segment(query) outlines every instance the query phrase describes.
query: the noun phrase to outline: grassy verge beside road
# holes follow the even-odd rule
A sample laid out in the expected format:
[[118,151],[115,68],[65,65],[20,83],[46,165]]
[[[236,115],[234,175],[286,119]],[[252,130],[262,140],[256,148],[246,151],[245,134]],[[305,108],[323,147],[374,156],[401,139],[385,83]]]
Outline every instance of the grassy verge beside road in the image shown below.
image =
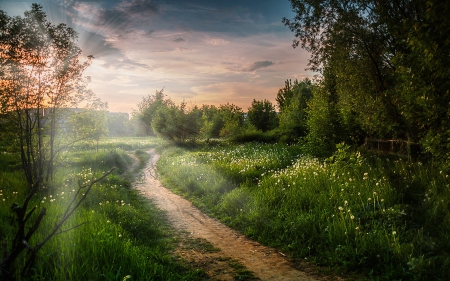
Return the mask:
[[190,150],[174,147],[164,150],[158,165],[164,184],[187,197],[200,208],[255,239],[289,253],[292,257],[312,260],[318,264],[342,270],[363,272],[369,278],[384,280],[407,279],[423,280],[427,278],[442,280],[450,276],[450,191],[448,174],[435,167],[417,162],[413,163],[398,157],[389,157],[351,152],[346,146],[340,145],[335,155],[329,159],[321,160],[302,155],[301,147],[250,143],[236,146],[223,145],[199,147]]
[[[64,226],[63,230],[75,229],[54,236],[41,250],[32,271],[32,277],[24,277],[18,280],[64,280],[124,280],[129,277],[133,280],[201,280],[204,276],[204,272],[190,269],[173,258],[174,238],[162,212],[131,188],[132,175],[130,169],[133,162],[127,153],[134,150],[136,156],[141,159],[141,169],[147,157],[143,150],[157,145],[156,139],[105,139],[95,151],[87,145],[72,150],[60,164],[54,186],[42,189],[34,196],[32,204],[48,210],[38,231],[29,243],[31,245],[40,240],[51,230],[56,220],[65,210],[79,184],[93,180],[112,167],[117,167],[116,171],[100,183],[96,184],[81,207]],[[14,202],[22,202],[28,191],[21,172],[15,165],[15,155],[3,154],[0,170],[1,187],[0,196],[0,236],[2,243],[10,244],[15,228],[11,206]],[[14,269],[18,272],[22,269],[25,256],[21,256]]]

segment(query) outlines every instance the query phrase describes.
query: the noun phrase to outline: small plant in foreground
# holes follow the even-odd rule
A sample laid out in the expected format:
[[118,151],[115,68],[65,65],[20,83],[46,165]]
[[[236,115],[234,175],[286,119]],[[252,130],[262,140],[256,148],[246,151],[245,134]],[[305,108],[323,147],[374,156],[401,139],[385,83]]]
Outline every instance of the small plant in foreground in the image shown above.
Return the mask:
[[[53,228],[49,234],[34,246],[29,243],[35,233],[38,229],[41,223],[43,218],[46,214],[46,210],[45,206],[31,224],[31,227],[27,225],[30,218],[37,208],[36,206],[28,210],[28,206],[32,198],[39,188],[42,177],[33,185],[22,206],[14,203],[11,208],[17,218],[17,223],[18,225],[16,234],[13,240],[11,247],[8,252],[6,244],[4,246],[5,250],[3,259],[0,265],[0,277],[3,278],[12,279],[15,277],[12,269],[17,258],[18,258],[22,251],[28,250],[29,256],[21,273],[23,276],[27,275],[36,258],[38,251],[54,236],[61,233],[60,230],[63,225],[73,214],[80,206],[92,188],[94,184],[100,181],[110,174],[115,169],[112,169],[97,179],[95,179],[86,184],[80,184],[77,190],[62,216],[56,222]],[[82,190],[85,193],[81,194]]]

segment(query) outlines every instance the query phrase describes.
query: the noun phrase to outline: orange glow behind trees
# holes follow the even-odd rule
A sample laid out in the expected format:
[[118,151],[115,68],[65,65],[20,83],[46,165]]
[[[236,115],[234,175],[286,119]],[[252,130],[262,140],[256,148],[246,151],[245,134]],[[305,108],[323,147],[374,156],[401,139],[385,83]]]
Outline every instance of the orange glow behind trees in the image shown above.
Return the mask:
[[[86,87],[90,78],[83,78],[82,73],[90,64],[93,57],[89,56],[84,62],[80,61],[81,50],[75,43],[77,36],[76,31],[64,24],[55,25],[48,21],[41,5],[33,4],[31,11],[25,12],[24,17],[10,17],[0,10],[0,113],[11,124],[16,128],[14,136],[21,154],[22,164],[28,181],[31,186],[42,174],[47,182],[52,176],[55,157],[55,143],[58,126],[58,109],[75,105],[93,95]],[[44,138],[44,134],[49,137]]]

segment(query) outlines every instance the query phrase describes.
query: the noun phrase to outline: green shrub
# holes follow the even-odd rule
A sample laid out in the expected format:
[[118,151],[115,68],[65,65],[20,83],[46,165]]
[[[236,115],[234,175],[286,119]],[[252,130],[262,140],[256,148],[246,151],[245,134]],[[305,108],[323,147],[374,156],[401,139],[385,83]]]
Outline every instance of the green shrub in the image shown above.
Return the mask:
[[264,133],[260,131],[251,131],[249,132],[245,131],[229,139],[233,143],[240,144],[244,144],[249,142],[270,143],[274,143],[277,139],[269,133],[267,132]]

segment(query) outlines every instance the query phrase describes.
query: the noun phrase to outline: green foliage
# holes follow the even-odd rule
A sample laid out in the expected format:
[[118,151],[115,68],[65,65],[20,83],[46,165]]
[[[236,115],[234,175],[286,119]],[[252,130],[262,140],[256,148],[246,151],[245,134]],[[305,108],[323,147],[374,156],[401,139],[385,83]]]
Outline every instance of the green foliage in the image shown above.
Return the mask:
[[101,137],[106,136],[108,132],[108,128],[107,123],[108,121],[106,103],[102,107],[98,108],[89,108],[83,109],[78,112],[71,113],[67,121],[67,129],[72,135],[75,140],[92,140],[98,143]]
[[54,24],[49,21],[41,5],[31,4],[31,10],[24,13],[24,17],[10,17],[0,10],[0,44],[2,48],[2,54],[0,58],[0,105],[1,123],[8,126],[1,134],[16,140],[10,143],[8,149],[12,151],[20,151],[22,168],[30,186],[34,184],[41,175],[45,175],[43,181],[50,181],[54,172],[54,160],[57,156],[61,143],[57,136],[62,123],[60,113],[62,108],[75,105],[93,96],[92,92],[86,89],[86,84],[90,81],[82,77],[83,71],[90,65],[92,57],[88,57],[85,62],[80,62],[81,50],[76,44],[77,32],[64,24]]
[[213,106],[203,105],[201,109],[202,115],[199,121],[201,125],[200,126],[200,135],[206,139],[215,138],[220,138],[220,132],[224,125],[224,121],[221,117],[220,111],[217,107]]
[[[410,13],[399,23],[390,25],[391,30],[398,30],[398,36],[402,39],[403,49],[394,58],[398,80],[396,87],[403,106],[401,108],[411,130],[411,138],[420,140],[426,151],[431,153],[442,163],[448,163],[450,159],[448,153],[450,146],[449,130],[450,118],[448,104],[450,100],[450,83],[448,77],[449,71],[448,65],[450,61],[449,57],[445,55],[450,47],[450,43],[448,39],[450,35],[450,24],[444,19],[450,10],[450,5],[441,1],[418,1],[415,6],[420,10]],[[389,15],[387,10],[382,10],[383,15]]]
[[274,107],[270,101],[266,100],[258,101],[254,99],[252,103],[251,107],[248,108],[248,116],[247,114],[248,122],[250,123],[259,130],[265,132],[273,129],[278,126],[278,119],[277,114]]
[[21,170],[20,161],[20,157],[18,154],[14,153],[9,153],[5,151],[2,151],[0,155],[0,170],[5,171],[14,171]]
[[220,132],[221,137],[229,138],[238,135],[240,132],[244,122],[244,114],[241,108],[233,104],[228,103],[219,106],[220,114],[224,124]]
[[[295,146],[290,147],[286,147],[282,145],[274,144],[247,143],[241,145],[224,147],[220,146],[210,146],[203,149],[199,147],[192,152],[176,148],[165,149],[158,164],[158,171],[162,174],[164,179],[168,185],[174,187],[184,194],[193,194],[198,196],[191,196],[198,206],[204,207],[206,202],[211,202],[210,207],[217,203],[220,197],[224,194],[234,189],[237,185],[245,182],[248,180],[255,181],[264,170],[268,170],[277,169],[289,165],[291,160],[301,149]],[[253,155],[253,157],[248,159],[241,157],[244,155]]]
[[122,137],[133,136],[134,134],[134,130],[132,122],[129,119],[129,117],[127,113],[118,113],[112,114],[110,113],[108,117],[108,136],[115,137]]
[[244,129],[237,135],[228,140],[232,143],[242,144],[251,142],[266,143],[273,143],[277,142],[277,137],[272,134],[270,133],[272,132],[266,132],[264,133],[258,130],[254,129]]
[[[98,145],[98,152],[102,151],[102,150],[110,152],[111,151],[121,150],[130,151],[141,149],[155,148],[161,144],[159,140],[155,137],[126,137],[116,138],[106,137],[102,138]],[[90,142],[78,142],[73,147],[77,152],[74,152],[75,156],[78,151],[79,152],[92,150],[93,149]]]
[[[283,23],[295,33],[294,47],[300,46],[311,53],[310,67],[322,75],[321,86],[333,85],[336,97],[334,108],[341,116],[335,121],[346,127],[347,138],[358,144],[365,138],[401,139],[421,143],[426,152],[431,152],[435,159],[443,163],[448,162],[450,116],[448,106],[450,101],[449,62],[448,50],[450,46],[449,36],[450,28],[449,21],[445,20],[450,10],[450,4],[444,1],[404,1],[400,3],[352,0],[346,1],[329,1],[291,0],[292,9],[296,15],[291,19],[283,18]],[[288,101],[291,96],[289,89],[292,85],[287,83],[285,89],[279,93],[279,102],[282,108],[290,105]]]
[[312,87],[312,82],[307,78],[302,81],[295,80],[293,84],[291,80],[287,80],[285,83],[285,87],[279,90],[276,98],[280,112],[279,119],[279,126],[284,135],[294,139],[305,136],[307,131],[307,126],[306,122],[308,115],[307,109],[308,105],[307,104],[312,95],[311,91]]
[[[232,137],[227,140],[228,142],[238,144],[242,144],[254,142],[261,143],[277,143],[275,142],[288,143],[283,141],[283,137],[285,132],[280,132],[279,128],[270,131],[264,132],[258,129],[249,122],[245,122],[238,134]],[[289,143],[295,143],[294,139],[290,138],[291,142]]]
[[163,89],[160,91],[156,91],[155,94],[146,96],[142,98],[142,101],[138,105],[138,109],[132,113],[132,119],[138,122],[138,128],[136,128],[138,135],[142,134],[147,136],[155,134],[152,129],[152,125],[153,120],[156,115],[157,111],[161,108],[169,107],[174,105],[170,98],[164,99]]
[[133,161],[131,157],[123,151],[117,150],[112,151],[100,151],[95,154],[91,152],[86,153],[82,153],[77,156],[79,156],[76,162],[73,162],[78,165],[85,166],[89,165],[93,166],[93,169],[98,170],[106,170],[110,167],[116,167],[120,173],[126,171]]
[[185,106],[187,105],[183,102],[180,106],[175,106],[175,105],[160,107],[156,112],[151,123],[153,131],[160,137],[167,140],[175,142],[183,142],[189,139],[194,139],[199,133],[200,128],[198,127],[199,111],[195,108],[187,113]]
[[164,95],[162,91],[157,92],[152,96],[144,97],[142,102],[137,106],[139,107],[138,111],[133,112],[133,119],[141,121],[146,135],[155,134],[163,139],[174,142],[183,142],[189,139],[195,139],[199,134],[201,129],[201,125],[199,121],[202,115],[202,111],[195,106],[195,107],[190,110],[187,109],[184,101],[178,106],[169,99],[171,98],[164,99]]
[[[300,147],[252,144],[235,146],[219,146],[187,151],[178,149],[176,153],[163,153],[158,167],[166,184],[181,191],[197,205],[253,238],[282,250],[297,258],[306,258],[326,266],[339,267],[343,270],[362,271],[375,280],[446,280],[449,274],[448,265],[450,261],[447,254],[450,249],[450,231],[448,220],[450,216],[449,175],[430,165],[410,162],[396,157],[382,158],[351,151],[349,145],[341,144],[337,146],[336,153],[324,161],[302,155]],[[223,182],[233,182],[231,187],[223,186]],[[189,185],[185,184],[184,179],[189,179]]]
[[[45,207],[48,212],[30,244],[44,237],[54,225],[54,218],[61,214],[69,202],[78,183],[88,181],[114,166],[122,167],[121,173],[116,173],[91,190],[81,209],[68,221],[63,230],[68,230],[52,238],[39,253],[31,276],[20,276],[20,270],[23,265],[19,260],[15,269],[17,280],[122,280],[131,274],[131,280],[201,280],[206,277],[202,271],[192,270],[173,259],[171,255],[174,245],[173,235],[163,213],[135,190],[130,188],[131,184],[127,179],[128,168],[132,166],[129,156],[118,148],[115,152],[103,151],[95,154],[90,150],[75,150],[68,155],[67,162],[62,163],[62,168],[55,174],[55,186],[40,190],[32,199],[32,204],[37,206],[38,210]],[[5,243],[11,243],[11,236],[14,229],[14,222],[11,218],[11,203],[21,202],[28,192],[27,182],[19,172],[6,172],[0,169],[0,182],[2,187],[0,193],[0,240]],[[102,140],[99,148],[110,148],[114,143],[126,148],[138,147],[146,148],[155,144],[155,138],[150,142],[146,139],[116,139]],[[145,153],[141,150],[136,153],[145,161]]]
[[336,107],[336,94],[333,87],[328,88],[316,86],[313,91],[313,96],[308,104],[309,108],[308,111],[309,117],[307,121],[308,128],[307,145],[309,152],[313,155],[322,157],[329,156],[334,150],[335,144],[342,141],[342,136],[344,133],[340,125],[340,116]]

